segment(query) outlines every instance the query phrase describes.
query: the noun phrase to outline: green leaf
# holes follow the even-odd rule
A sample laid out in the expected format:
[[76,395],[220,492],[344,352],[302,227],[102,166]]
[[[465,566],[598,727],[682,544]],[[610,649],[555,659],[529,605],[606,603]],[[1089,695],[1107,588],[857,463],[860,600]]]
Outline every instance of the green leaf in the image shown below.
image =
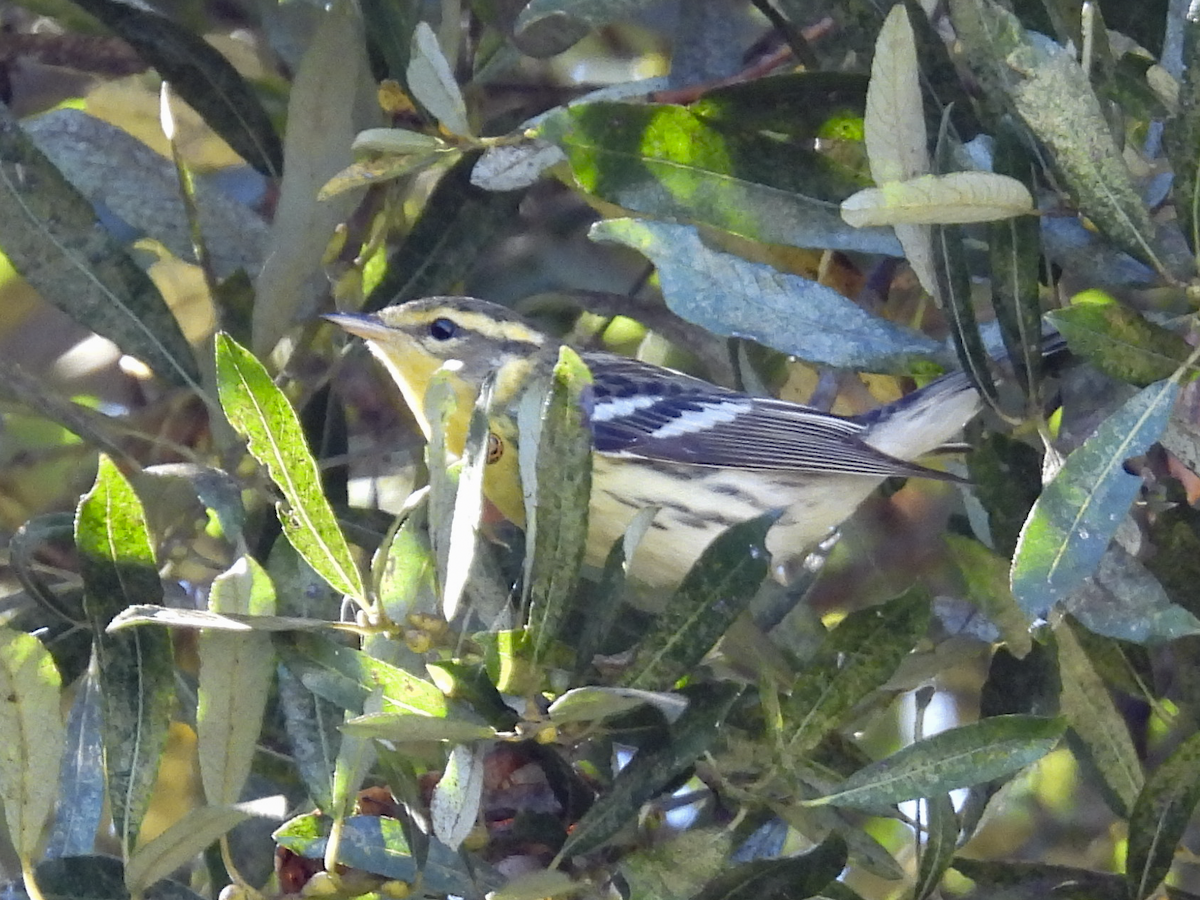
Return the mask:
[[276,639],[276,645],[286,666],[299,676],[310,690],[356,714],[361,714],[365,700],[378,686],[382,691],[383,711],[416,714],[439,718],[447,716],[449,709],[447,699],[435,685],[408,672],[316,634],[299,633]]
[[1184,233],[1193,251],[1200,247],[1200,180],[1197,176],[1197,169],[1200,163],[1195,149],[1200,145],[1200,21],[1192,16],[1182,16],[1179,24],[1183,31],[1183,65],[1179,96],[1178,113],[1167,121],[1164,130],[1164,147],[1173,173],[1172,192],[1173,205]]
[[449,63],[444,55],[432,28],[422,20],[414,29],[406,76],[407,85],[414,98],[450,132],[456,135],[467,136],[473,134],[468,121],[465,102]]
[[1141,644],[1158,644],[1181,637],[1200,633],[1200,621],[1192,612],[1172,601],[1163,586],[1141,561],[1114,542],[1102,556],[1095,573],[1090,577],[1064,601],[1063,608],[1093,633]]
[[974,882],[985,891],[989,889],[1002,896],[1015,889],[1021,897],[1065,896],[1095,900],[1127,900],[1123,876],[1077,867],[1005,860],[996,861],[971,859],[959,857],[953,861],[953,868]]
[[135,851],[126,864],[125,883],[132,895],[139,896],[148,887],[188,864],[219,838],[250,817],[247,813],[229,806],[204,806],[187,812],[167,830]]
[[1057,745],[1065,727],[1063,720],[1020,715],[996,717],[952,729],[914,743],[891,755],[858,771],[832,793],[805,803],[810,806],[833,805],[874,811],[902,801],[931,796],[1011,774],[1040,759]]
[[1178,393],[1178,384],[1166,380],[1142,389],[1096,429],[1095,433],[1068,457],[1059,472],[1046,488],[1032,510],[1020,537],[1012,569],[1012,591],[1026,614],[1035,617],[1080,585],[1095,569],[1139,489],[1142,480],[1124,471],[1124,460],[1145,452],[1161,435]]
[[1033,647],[1029,621],[1013,596],[1008,577],[1009,561],[977,541],[957,534],[947,533],[942,537],[966,585],[966,598],[979,608],[998,629],[1001,637],[1015,656],[1024,657]]
[[1061,711],[1115,800],[1117,813],[1127,817],[1142,788],[1144,780],[1141,763],[1124,717],[1114,704],[1107,687],[1080,645],[1069,619],[1064,617],[1055,628],[1061,683]]
[[820,896],[822,890],[839,876],[846,864],[847,852],[845,841],[835,834],[805,853],[785,858],[756,860],[732,867],[711,881],[698,893],[694,895],[693,900],[799,900],[803,898]]
[[687,706],[686,700],[674,693],[644,691],[628,688],[597,686],[586,686],[570,690],[555,700],[547,710],[547,715],[554,724],[561,725],[579,722],[595,722],[630,710],[644,704],[649,704],[662,711],[668,721],[675,719]]
[[[988,233],[989,268],[991,275],[992,300],[1008,357],[1012,361],[1017,382],[1027,395],[1036,395],[1042,369],[1041,312],[1039,281],[1042,251],[1040,225],[1036,216],[1022,216],[992,223]],[[1033,162],[1021,141],[1021,136],[1009,118],[1004,118],[996,138],[993,168],[995,172],[1020,180],[1033,195],[1037,188]]]
[[693,827],[679,833],[669,841],[640,846],[622,855],[619,862],[620,872],[629,885],[631,897],[659,900],[688,900],[707,882],[729,867],[729,857],[734,848],[733,837],[729,829],[721,827]]
[[263,365],[225,333],[216,336],[216,359],[219,395],[223,409],[231,424],[247,441],[250,453],[264,466],[284,496],[287,505],[278,507],[280,521],[290,542],[311,566],[337,590],[366,605],[362,578],[345,538],[323,493],[319,470],[305,443],[299,419],[281,390],[274,384]]
[[541,657],[559,634],[574,597],[586,541],[592,467],[591,462],[592,440],[583,403],[593,380],[584,362],[570,348],[562,347],[550,383],[543,392],[535,388],[522,397],[518,414],[520,467],[526,514],[525,602],[529,610],[529,628],[533,637],[535,658]]
[[1161,272],[1172,271],[1181,276],[1194,266],[1180,253],[1162,244],[1147,207],[1136,187],[1089,82],[1073,53],[1057,44],[1026,32],[1015,15],[991,0],[951,0],[950,9],[956,33],[963,44],[963,56],[993,97],[1013,109],[1044,149],[1061,182],[1090,221],[1121,248],[1155,266]]
[[118,241],[98,225],[92,204],[76,191],[53,164],[33,145],[6,107],[0,110],[0,246],[16,270],[47,300],[75,321],[111,340],[125,352],[145,362],[157,375],[174,384],[196,387],[200,379],[193,353],[176,320],[153,282],[132,260]]
[[7,822],[9,838],[22,861],[35,859],[44,825],[57,798],[59,765],[66,741],[65,728],[59,713],[61,680],[50,654],[38,639],[28,634],[0,626],[0,734],[5,735],[0,748],[0,800]]
[[58,804],[53,824],[46,844],[45,858],[92,854],[104,806],[104,769],[102,736],[101,703],[97,673],[93,670],[88,673],[75,688],[76,693],[68,719],[64,751],[56,789]]
[[1076,295],[1069,307],[1051,311],[1047,316],[1067,340],[1072,351],[1084,357],[1104,373],[1140,387],[1170,377],[1188,358],[1193,349],[1182,336],[1150,321],[1101,290],[1088,290]]
[[1152,895],[1167,875],[1200,796],[1200,734],[1193,734],[1179,745],[1151,774],[1135,801],[1129,821],[1129,833],[1125,870],[1125,878],[1131,900],[1141,900]]
[[331,809],[333,804],[332,793],[332,778],[342,739],[340,727],[345,719],[344,710],[332,702],[314,694],[287,666],[280,664],[278,668],[279,701],[292,758],[308,793],[319,809]]
[[[413,882],[420,876],[423,889],[429,893],[444,893],[473,896],[498,888],[505,880],[489,867],[476,863],[469,871],[463,859],[439,841],[431,841],[428,859],[420,866],[412,854],[401,823],[395,819],[381,816],[354,816],[344,820],[339,858],[344,865],[395,880]],[[332,822],[329,818],[315,815],[303,815],[288,821],[273,833],[273,837],[279,845],[309,859],[323,859]]]
[[799,674],[791,693],[781,710],[781,724],[786,753],[793,758],[807,753],[831,730],[837,727],[857,705],[885,683],[926,632],[930,618],[929,600],[924,591],[913,589],[885,604],[851,613],[828,635]]
[[443,719],[408,713],[376,713],[354,717],[347,720],[341,729],[344,734],[382,739],[396,743],[429,742],[433,741],[462,743],[496,737],[497,730],[489,725],[460,719]]
[[354,161],[349,147],[356,133],[380,122],[370,74],[361,20],[355,5],[345,0],[312,11],[317,21],[290,88],[284,154],[286,162],[262,268],[255,279],[251,347],[265,359],[290,327],[300,319],[314,315],[330,289],[322,260],[336,228],[348,218],[361,200],[362,188],[319,201],[318,194],[325,184]]
[[[206,800],[213,806],[231,805],[239,801],[255,752],[275,668],[274,652],[269,635],[261,633],[235,633],[207,630],[198,635],[197,650],[200,665],[197,692],[197,750]],[[266,571],[250,557],[245,555],[213,581],[208,604],[211,612],[269,616],[275,611],[275,592]]]
[[861,368],[873,371],[906,371],[914,358],[936,357],[943,349],[929,338],[873,316],[837,292],[816,282],[706,247],[694,227],[630,219],[618,219],[599,222],[591,230],[592,239],[628,245],[647,256],[656,265],[666,303],[674,313],[719,335],[752,339],[781,352],[836,367]]
[[430,801],[430,815],[434,833],[438,840],[453,850],[458,850],[475,825],[479,815],[483,793],[485,760],[481,749],[460,745],[453,748]]
[[924,842],[920,845],[917,877],[912,900],[922,900],[933,895],[953,860],[959,836],[959,823],[949,794],[940,794],[925,801],[926,832]]
[[650,632],[638,643],[636,660],[623,678],[625,686],[650,690],[665,690],[690,673],[750,603],[769,571],[769,554],[765,547],[766,535],[780,514],[773,511],[726,529],[706,548],[655,621]]
[[276,177],[283,171],[283,156],[278,137],[256,94],[228,60],[204,39],[152,7],[129,0],[77,0],[79,6],[93,15],[131,45],[145,61],[155,68],[176,94],[185,101],[248,163],[265,176]]
[[131,852],[157,776],[160,758],[165,746],[174,699],[174,661],[169,635],[161,629],[136,629],[109,634],[103,630],[116,613],[134,601],[161,600],[162,589],[141,504],[130,485],[110,459],[101,456],[95,486],[81,499],[76,516],[76,541],[80,554],[87,612],[93,623],[104,714],[104,741],[109,803],[124,853]]
[[640,806],[658,794],[710,747],[725,717],[740,694],[741,687],[726,681],[704,686],[691,697],[688,708],[671,727],[669,739],[661,746],[642,749],[616,776],[609,791],[601,796],[575,825],[559,853],[559,859],[587,853],[601,846],[623,828],[636,820]]
[[885,229],[856,229],[843,222],[837,204],[863,185],[816,152],[757,133],[719,127],[683,107],[638,103],[593,102],[575,104],[555,111],[541,121],[533,133],[559,146],[566,154],[581,188],[607,201],[657,218],[711,225],[752,240],[796,246],[895,254],[899,251],[893,237]]

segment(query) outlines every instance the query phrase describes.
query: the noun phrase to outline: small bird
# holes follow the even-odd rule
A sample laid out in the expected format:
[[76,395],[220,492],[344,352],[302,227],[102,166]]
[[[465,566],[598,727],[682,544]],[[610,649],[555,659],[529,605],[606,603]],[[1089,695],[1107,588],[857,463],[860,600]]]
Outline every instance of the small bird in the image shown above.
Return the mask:
[[[594,378],[590,418],[594,447],[586,562],[598,566],[641,508],[659,508],[630,564],[629,577],[641,590],[668,591],[677,586],[708,544],[725,529],[775,508],[784,511],[766,538],[777,574],[783,572],[850,515],[884,478],[897,475],[956,480],[952,476],[912,462],[949,441],[978,411],[982,401],[963,372],[952,373],[899,400],[861,416],[843,417],[795,403],[740,393],[667,368],[600,351],[581,353]],[[523,392],[536,376],[554,366],[560,344],[505,307],[470,297],[436,296],[389,307],[373,314],[330,314],[326,318],[364,340],[392,376],[428,439],[431,427],[424,413],[424,393],[435,371],[454,360],[453,384],[458,403],[446,430],[447,449],[461,456],[473,404],[486,378],[494,377],[490,437],[506,465],[487,467],[483,492],[505,517],[523,527],[524,508],[516,465],[516,409]]]

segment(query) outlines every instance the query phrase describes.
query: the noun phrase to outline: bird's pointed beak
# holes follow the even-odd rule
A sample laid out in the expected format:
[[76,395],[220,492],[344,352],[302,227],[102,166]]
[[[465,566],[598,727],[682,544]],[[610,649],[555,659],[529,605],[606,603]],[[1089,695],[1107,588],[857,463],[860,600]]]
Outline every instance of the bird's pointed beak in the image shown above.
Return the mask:
[[351,334],[369,340],[382,338],[388,334],[390,330],[376,315],[367,313],[335,313],[323,315],[325,319],[332,322]]

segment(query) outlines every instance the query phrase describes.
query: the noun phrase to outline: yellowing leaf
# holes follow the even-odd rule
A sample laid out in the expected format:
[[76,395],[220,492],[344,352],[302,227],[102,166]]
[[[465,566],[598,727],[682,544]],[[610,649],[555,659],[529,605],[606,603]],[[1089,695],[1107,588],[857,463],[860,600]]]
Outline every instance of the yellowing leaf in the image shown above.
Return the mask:
[[914,37],[904,4],[896,4],[888,15],[877,39],[865,107],[864,134],[871,175],[877,184],[900,181],[929,172],[929,160]]
[[1020,182],[1007,176],[984,172],[955,172],[944,175],[925,175],[905,181],[885,183],[882,187],[862,190],[843,201],[841,208],[843,220],[854,226],[914,224],[957,224],[996,220],[1034,212],[1033,201],[1028,189]]

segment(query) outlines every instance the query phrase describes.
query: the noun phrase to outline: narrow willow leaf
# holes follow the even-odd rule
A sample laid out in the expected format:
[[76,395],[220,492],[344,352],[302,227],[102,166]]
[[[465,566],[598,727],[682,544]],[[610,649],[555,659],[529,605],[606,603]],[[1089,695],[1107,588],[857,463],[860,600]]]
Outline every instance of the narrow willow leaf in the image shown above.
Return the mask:
[[1015,179],[987,172],[953,172],[942,175],[927,175],[860,191],[841,203],[841,218],[855,227],[906,224],[962,224],[990,221],[1030,214],[1035,211],[1031,195],[1026,187]]
[[[864,117],[864,136],[872,179],[880,186],[909,179],[930,172],[930,164],[915,41],[907,11],[903,4],[896,4],[887,15],[876,41]],[[894,224],[857,222],[846,219],[851,225]],[[847,217],[843,202],[843,218]]]
[[953,343],[961,366],[969,375],[973,385],[992,406],[998,406],[997,391],[991,371],[988,353],[984,343],[976,315],[972,289],[972,276],[965,252],[963,228],[956,225],[937,225],[930,228],[934,265],[935,289],[931,292],[939,300],[951,322]]
[[[423,888],[427,893],[476,896],[499,887],[506,880],[499,873],[476,861],[469,871],[463,858],[438,841],[431,841],[427,860],[421,866],[415,857],[405,836],[402,823],[393,818],[378,816],[352,816],[343,822],[340,859],[347,866],[401,881],[414,882],[420,877]],[[279,845],[309,859],[323,859],[332,822],[327,816],[306,815],[287,821],[272,836]]]
[[535,870],[513,877],[499,891],[489,894],[489,900],[541,900],[554,897],[568,897],[582,890],[582,886],[566,873],[554,870],[535,869]]
[[319,190],[334,176],[355,161],[349,149],[356,132],[379,123],[361,20],[355,4],[340,0],[313,12],[318,19],[289,90],[284,156],[285,164],[264,262],[255,282],[252,316],[252,349],[264,359],[296,320],[315,314],[329,287],[321,261],[336,227],[351,215],[361,199],[363,189],[344,192],[325,200],[318,200]]
[[287,505],[278,508],[280,520],[288,539],[309,564],[337,590],[365,605],[365,594],[361,575],[331,508],[322,491],[319,470],[305,443],[299,419],[282,392],[272,381],[262,363],[223,332],[215,338],[219,396],[226,415],[233,426],[247,441],[251,454],[264,466],[284,496]]
[[461,743],[496,737],[497,731],[492,726],[462,719],[444,719],[408,713],[376,713],[349,718],[341,728],[343,733],[363,737],[379,738],[396,743],[435,741]]
[[569,105],[546,116],[530,134],[557,145],[566,155],[581,188],[613,204],[660,219],[711,225],[752,240],[797,246],[896,254],[900,251],[893,235],[882,229],[855,229],[842,221],[836,205],[862,185],[817,153],[750,129],[723,127],[679,106],[601,101]]
[[1184,35],[1183,48],[1184,56],[1177,114],[1167,120],[1164,131],[1164,147],[1173,172],[1172,191],[1173,205],[1185,235],[1193,251],[1200,247],[1200,178],[1196,177],[1199,163],[1195,148],[1200,145],[1200,22],[1195,15],[1180,16]]
[[599,222],[590,229],[592,239],[628,245],[647,256],[656,266],[666,302],[674,313],[719,335],[750,338],[782,352],[837,367],[864,368],[873,371],[904,370],[915,358],[936,357],[943,348],[920,334],[874,317],[834,290],[807,279],[707,248],[696,230],[689,226],[630,219],[618,219]]
[[149,886],[170,875],[182,866],[187,865],[210,845],[249,817],[247,813],[229,806],[205,806],[190,811],[159,836],[137,849],[125,864],[125,885],[134,897],[142,894]]
[[374,128],[360,132],[354,139],[351,148],[354,153],[405,154],[420,152],[426,152],[446,146],[446,142],[442,138],[402,128]]
[[437,687],[415,675],[321,636],[312,634],[296,634],[277,639],[276,645],[286,665],[313,691],[357,714],[362,712],[363,703],[376,687],[382,690],[383,710],[439,717],[445,717],[449,710],[447,699]]
[[489,378],[481,389],[470,418],[450,526],[445,579],[442,600],[442,615],[448,621],[454,621],[459,612],[472,571],[479,539],[478,529],[482,520],[485,500],[484,491],[485,470],[489,461],[491,438],[488,415],[492,394],[493,383]]
[[[526,530],[525,601],[529,610],[529,628],[533,637],[535,658],[541,656],[556,639],[574,600],[586,542],[592,467],[591,463],[592,441],[584,403],[592,382],[591,373],[573,349],[562,347],[543,401],[536,392],[522,399],[519,415],[521,479],[525,495]],[[532,464],[536,474],[528,479]]]
[[417,23],[413,33],[411,50],[406,75],[407,85],[414,98],[450,132],[456,135],[467,136],[472,134],[467,115],[465,101],[454,77],[452,69],[444,54],[432,29],[425,21]]
[[1178,746],[1167,759],[1158,766],[1148,779],[1135,801],[1129,821],[1129,834],[1125,870],[1125,878],[1131,900],[1142,900],[1153,895],[1169,871],[1200,796],[1200,734],[1194,734]]
[[59,799],[45,854],[49,858],[87,855],[93,852],[104,805],[104,774],[101,711],[98,676],[93,667],[78,686],[68,719],[65,747],[59,774],[57,792]]
[[583,624],[582,631],[574,644],[577,674],[584,672],[604,646],[625,609],[624,601],[628,564],[659,510],[656,505],[640,509],[634,516],[622,537],[613,542],[597,582],[591,593],[593,601]]
[[31,861],[37,853],[43,827],[53,807],[58,791],[58,770],[66,739],[65,728],[59,714],[61,681],[51,655],[36,637],[0,626],[0,733],[5,737],[0,743],[0,796],[12,843],[22,861]]
[[288,631],[346,631],[359,634],[362,629],[351,623],[324,621],[294,617],[220,614],[204,610],[191,610],[149,605],[134,605],[125,609],[110,622],[106,630],[111,633],[127,628],[143,625],[157,625],[181,629],[218,631],[233,634],[265,633]]
[[1127,252],[1155,266],[1161,272],[1184,269],[1184,259],[1163,244],[1089,82],[1072,51],[1025,30],[1016,16],[992,0],[952,0],[950,6],[955,32],[963,43],[964,57],[995,99],[1011,107],[1041,144],[1062,183],[1092,224]]
[[1081,623],[1089,632],[1140,644],[1161,644],[1184,636],[1200,634],[1200,620],[1186,608],[1173,602],[1160,582],[1139,559],[1114,542],[1102,556],[1095,572],[1063,601],[1062,608]]
[[[351,734],[344,732],[335,763],[332,782],[332,807],[326,812],[335,819],[335,833],[347,816],[351,815],[366,776],[376,761],[375,745],[371,739],[358,734]],[[367,697],[362,706],[366,714],[378,714],[381,710],[381,694],[377,689]],[[327,869],[332,870],[338,864],[340,847],[336,840],[327,847],[325,863]],[[347,720],[353,716],[348,710],[343,718]]]
[[[238,802],[254,756],[276,664],[269,635],[262,633],[234,633],[216,630],[201,632],[197,642],[199,664],[197,723],[199,765],[206,798],[210,806],[224,806]],[[248,555],[242,557],[213,581],[208,604],[212,612],[270,616],[275,610],[275,592],[266,571]]]
[[966,584],[966,598],[978,607],[998,629],[1003,640],[1015,657],[1022,658],[1033,648],[1029,621],[1013,596],[1008,577],[1009,561],[976,540],[948,532],[942,537],[951,557]]
[[834,833],[819,845],[803,853],[784,858],[756,860],[731,867],[711,881],[698,893],[694,895],[694,900],[800,900],[804,898],[821,896],[822,890],[837,879],[845,867],[847,859],[846,842]]
[[174,694],[174,662],[169,636],[161,629],[137,629],[106,635],[103,627],[129,603],[161,600],[162,590],[143,510],[134,490],[112,462],[102,455],[94,487],[82,499],[77,510],[75,531],[85,590],[85,607],[96,631],[95,645],[104,711],[104,743],[109,803],[123,852],[131,852],[157,776],[160,758],[166,743]]
[[1019,896],[1030,897],[1071,896],[1096,900],[1123,900],[1127,897],[1123,876],[1079,867],[1006,860],[994,861],[956,857],[953,863],[953,868],[972,880],[984,891],[995,891],[1003,895],[1014,889],[1019,892]]
[[456,148],[446,148],[434,151],[419,153],[393,154],[355,162],[340,170],[323,184],[317,194],[316,200],[323,202],[353,191],[357,197],[362,190],[373,185],[385,184],[430,168],[437,163],[447,160],[461,152]]
[[191,29],[176,22],[157,9],[127,0],[84,0],[79,5],[127,41],[171,86],[244,160],[265,176],[276,177],[283,169],[283,158],[277,134],[255,91],[224,56]]
[[97,224],[94,207],[70,185],[56,167],[34,146],[6,107],[0,110],[0,245],[16,270],[44,297],[78,323],[111,340],[125,352],[145,362],[157,375],[174,384],[196,386],[200,379],[195,359],[178,323],[152,281],[127,254],[119,242]]
[[1037,616],[1082,583],[1084,579],[1094,571],[1140,487],[1141,479],[1124,471],[1123,461],[1144,452],[1160,437],[1179,391],[1177,383],[1165,380],[1144,388],[1101,424],[1094,434],[1070,455],[1053,481],[1047,486],[1033,508],[1020,537],[1012,569],[1012,592],[1028,616]]
[[340,727],[344,720],[344,711],[331,702],[311,692],[287,666],[280,664],[278,670],[279,701],[292,758],[309,795],[320,809],[332,809],[332,777],[342,738]]
[[995,717],[949,730],[917,742],[855,773],[834,792],[805,803],[814,806],[827,804],[876,811],[901,801],[934,795],[1012,774],[1040,759],[1057,745],[1065,727],[1065,721],[1022,715]]
[[793,757],[805,754],[818,744],[827,733],[838,726],[857,705],[885,683],[926,632],[930,618],[929,600],[924,592],[914,589],[883,605],[851,613],[828,635],[799,674],[781,711],[781,724],[786,753]]
[[720,682],[706,686],[702,695],[698,692],[690,700],[689,707],[671,727],[670,737],[663,745],[641,750],[618,774],[608,792],[602,795],[573,828],[559,854],[560,858],[587,853],[601,846],[629,823],[636,820],[640,807],[659,793],[676,777],[694,763],[709,747],[716,737],[721,724],[740,694],[741,687],[728,682]]
[[625,686],[649,690],[666,690],[692,671],[749,604],[768,573],[770,556],[765,545],[767,532],[780,516],[776,510],[726,529],[705,549],[656,620],[650,632],[638,643],[635,661],[624,677]]
[[475,748],[459,745],[452,750],[442,775],[435,789],[431,800],[430,813],[435,836],[452,850],[457,850],[473,829],[478,819],[482,797],[485,763],[482,745]]
[[1061,712],[1084,746],[1087,754],[1117,803],[1117,812],[1124,817],[1128,815],[1144,783],[1142,766],[1124,717],[1114,704],[1107,687],[1077,639],[1069,619],[1064,616],[1055,629],[1062,689],[1061,696]]
[[[1028,396],[1036,396],[1042,365],[1041,340],[1041,311],[1039,281],[1042,251],[1039,220],[1033,216],[1022,216],[994,223],[988,230],[989,267],[991,272],[992,300],[1008,357],[1012,361],[1017,381]],[[993,167],[996,172],[1019,180],[1031,194],[1036,185],[1033,162],[1010,118],[1005,117],[997,134],[993,156]]]
[[1074,353],[1084,357],[1103,372],[1128,383],[1143,386],[1171,377],[1178,367],[1186,361],[1193,349],[1182,336],[1150,321],[1104,292],[1090,289],[1075,296],[1070,306],[1049,312],[1048,318],[1063,335]]
[[508,191],[521,190],[537,182],[543,174],[566,159],[562,151],[557,146],[535,137],[515,145],[494,146],[487,149],[471,172],[471,184],[489,191]]
[[955,854],[959,833],[959,822],[949,795],[940,794],[924,801],[925,823],[925,833],[924,840],[920,847],[917,877],[912,900],[924,900],[935,893],[945,873],[949,869]]
[[599,721],[630,710],[644,704],[649,704],[660,710],[668,722],[676,720],[687,706],[686,700],[678,694],[646,691],[627,688],[596,686],[585,686],[568,691],[553,702],[547,711],[548,718],[557,725],[579,722]]

